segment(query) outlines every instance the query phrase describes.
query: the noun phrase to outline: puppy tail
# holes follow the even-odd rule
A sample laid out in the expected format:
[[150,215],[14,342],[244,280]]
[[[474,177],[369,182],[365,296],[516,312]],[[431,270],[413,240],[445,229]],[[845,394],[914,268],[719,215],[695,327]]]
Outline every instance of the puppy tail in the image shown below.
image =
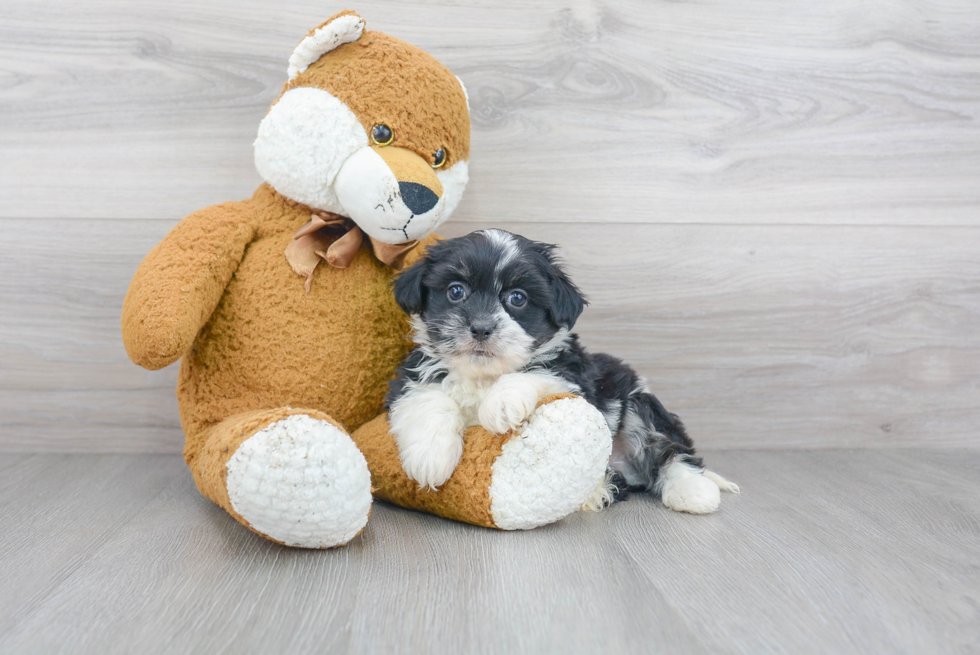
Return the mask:
[[737,494],[741,493],[738,485],[728,480],[722,476],[712,471],[705,469],[703,475],[717,485],[721,491],[733,493]]

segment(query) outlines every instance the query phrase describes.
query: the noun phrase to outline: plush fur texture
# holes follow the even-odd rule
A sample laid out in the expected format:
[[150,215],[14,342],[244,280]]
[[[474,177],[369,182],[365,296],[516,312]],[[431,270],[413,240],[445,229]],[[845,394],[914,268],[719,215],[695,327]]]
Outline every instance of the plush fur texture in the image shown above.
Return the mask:
[[681,511],[704,514],[718,508],[720,488],[738,489],[716,474],[703,475],[702,463],[680,419],[666,410],[630,367],[610,355],[587,353],[571,330],[586,302],[554,256],[554,247],[497,230],[487,230],[435,245],[418,263],[397,278],[395,296],[402,309],[412,315],[417,346],[402,365],[386,399],[390,420],[407,476],[434,489],[450,477],[461,453],[463,428],[478,424],[495,433],[506,433],[520,426],[534,412],[540,397],[563,392],[578,393],[601,412],[615,437],[605,487],[591,501],[592,507],[623,498],[627,490],[649,491],[661,497],[666,506]]
[[354,42],[360,38],[366,27],[364,20],[350,9],[340,12],[309,32],[305,38],[298,44],[289,60],[288,76],[291,81],[299,74],[306,71],[309,66],[317,61],[325,54],[342,44]]
[[315,208],[339,214],[346,212],[335,187],[335,181],[343,166],[347,165],[351,157],[362,150],[369,150],[369,138],[355,115],[340,100],[318,88],[302,87],[281,98],[271,109],[260,125],[254,147],[256,167],[263,179],[272,186],[292,199]]
[[[239,520],[273,540],[295,542],[297,534],[307,534],[301,525],[279,535],[256,528],[234,508],[227,489],[227,467],[241,444],[272,425],[298,413],[335,426],[343,435],[379,415],[388,381],[410,347],[408,322],[393,300],[390,287],[393,271],[375,258],[366,242],[346,270],[319,265],[309,293],[283,254],[295,231],[310,220],[312,208],[267,182],[250,199],[208,207],[186,217],[147,256],[134,275],[122,309],[123,342],[133,362],[157,370],[182,358],[177,394],[186,441],[184,454],[200,490]],[[291,113],[287,133],[324,135],[316,144],[329,152],[332,143],[367,148],[369,114],[393,121],[411,115],[394,144],[453,144],[456,160],[468,154],[469,119],[459,80],[418,48],[368,32],[369,38],[327,52],[286,85],[296,93],[326,99],[332,111]],[[337,96],[355,107],[336,130]],[[332,95],[316,84],[340,77],[351,82]],[[390,83],[390,72],[398,69],[411,92]],[[424,241],[405,258],[409,265],[430,241]],[[435,175],[429,163],[411,153],[430,177]],[[310,534],[307,543],[323,547],[329,543]],[[342,157],[330,165],[339,171],[345,163]],[[323,61],[338,56],[336,66]],[[337,503],[338,518],[346,511]],[[271,456],[264,465],[277,466]],[[443,109],[422,110],[425,105]],[[262,467],[253,457],[251,466]]]
[[[226,465],[226,485],[229,499],[235,511],[261,534],[276,534],[286,545],[319,548],[348,542],[366,526],[372,502],[370,476],[365,459],[346,432],[329,422],[303,414],[294,414],[265,427],[240,444]],[[328,478],[331,484],[323,484],[324,478]]]
[[374,124],[386,124],[394,130],[394,140],[390,145],[411,150],[431,164],[433,155],[439,148],[444,148],[448,156],[445,168],[470,157],[470,118],[462,82],[431,55],[394,37],[374,31],[365,31],[357,41],[340,45],[284,85],[282,95],[297,87],[319,88],[336,97],[356,115],[368,134]]
[[177,389],[182,425],[189,438],[185,455],[193,459],[199,447],[195,436],[221,420],[250,410],[288,405],[322,410],[351,430],[379,414],[389,376],[411,345],[405,340],[408,324],[389,292],[391,273],[364,245],[347,270],[319,266],[310,293],[305,292],[303,280],[291,270],[283,254],[295,231],[309,220],[310,210],[291,203],[264,184],[249,201],[211,207],[186,218],[148,255],[134,277],[123,310],[124,341],[132,360],[151,369],[161,368],[183,356]]

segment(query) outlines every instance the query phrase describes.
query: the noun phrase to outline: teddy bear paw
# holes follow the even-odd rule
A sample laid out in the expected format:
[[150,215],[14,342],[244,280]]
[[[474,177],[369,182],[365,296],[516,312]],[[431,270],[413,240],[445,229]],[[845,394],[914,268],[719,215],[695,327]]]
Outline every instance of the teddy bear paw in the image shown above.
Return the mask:
[[556,521],[571,513],[587,502],[605,478],[607,464],[612,448],[612,437],[607,424],[601,413],[584,399],[565,397],[538,407],[517,434],[503,445],[502,453],[495,459],[490,487],[491,513],[496,527],[507,530],[533,528]]
[[345,544],[362,530],[366,524],[372,501],[370,476],[365,459],[348,434],[330,423],[304,414],[295,414],[280,420],[257,432],[240,445],[227,464],[227,491],[234,510],[256,531],[286,545],[311,548],[326,548]]

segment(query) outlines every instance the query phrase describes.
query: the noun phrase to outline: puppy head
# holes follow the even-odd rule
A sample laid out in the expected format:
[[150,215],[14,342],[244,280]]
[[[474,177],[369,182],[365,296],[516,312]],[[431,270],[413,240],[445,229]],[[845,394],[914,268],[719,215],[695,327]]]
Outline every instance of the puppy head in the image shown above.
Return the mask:
[[413,316],[416,340],[431,356],[461,365],[476,366],[496,375],[518,370],[544,355],[562,341],[584,309],[586,300],[562,269],[554,254],[554,246],[534,241],[499,230],[486,230],[443,242],[429,248],[426,256],[399,276],[395,283],[395,299],[404,311]]
[[263,179],[284,196],[311,207],[350,217],[365,233],[384,243],[397,244],[425,237],[450,216],[460,200],[468,178],[470,123],[466,93],[461,81],[432,56],[418,48],[382,33],[365,30],[365,21],[352,11],[343,11],[309,33],[296,48],[289,60],[289,80],[261,124],[254,145],[256,167]]

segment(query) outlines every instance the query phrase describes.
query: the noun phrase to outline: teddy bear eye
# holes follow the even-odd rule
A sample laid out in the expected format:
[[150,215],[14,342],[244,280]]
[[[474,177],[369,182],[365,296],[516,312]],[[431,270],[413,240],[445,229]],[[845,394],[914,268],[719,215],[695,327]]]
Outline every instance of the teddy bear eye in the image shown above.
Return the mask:
[[442,167],[445,163],[447,158],[445,150],[441,148],[434,153],[433,157],[433,161],[432,168],[438,168]]
[[381,124],[375,124],[372,129],[372,139],[376,145],[383,146],[389,145],[393,141],[394,135],[392,130],[388,126]]

